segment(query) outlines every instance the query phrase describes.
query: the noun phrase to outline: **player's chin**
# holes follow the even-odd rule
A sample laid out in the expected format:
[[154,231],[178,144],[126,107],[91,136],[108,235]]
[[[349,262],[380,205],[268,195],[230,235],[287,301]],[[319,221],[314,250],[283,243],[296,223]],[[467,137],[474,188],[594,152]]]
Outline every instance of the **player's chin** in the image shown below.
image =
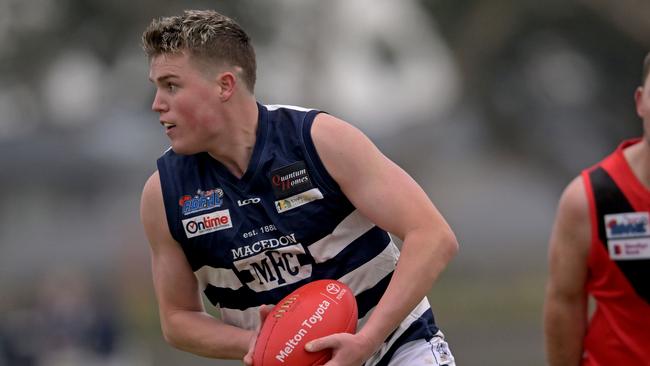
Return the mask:
[[171,145],[171,149],[177,154],[182,155],[192,155],[201,152],[190,144],[186,144],[178,141],[172,141]]

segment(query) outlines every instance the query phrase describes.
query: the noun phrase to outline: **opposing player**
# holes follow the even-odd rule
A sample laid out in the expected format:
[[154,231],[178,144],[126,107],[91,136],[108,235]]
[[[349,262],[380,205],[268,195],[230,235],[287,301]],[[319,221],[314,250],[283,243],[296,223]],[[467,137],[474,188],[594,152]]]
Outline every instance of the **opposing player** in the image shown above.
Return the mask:
[[[548,280],[545,307],[545,337],[547,356],[550,365],[650,365],[650,83],[648,75],[650,68],[650,53],[644,60],[642,84],[635,92],[636,109],[643,122],[644,133],[641,138],[623,142],[615,152],[596,165],[584,171],[568,185],[561,198],[550,243]],[[595,299],[596,308],[592,318],[588,319],[588,295]]]
[[[359,306],[360,330],[355,334],[336,334],[308,343],[309,351],[333,348],[333,358],[327,365],[455,365],[425,296],[458,247],[451,229],[417,183],[378,150],[363,133],[342,120],[313,109],[259,104],[254,95],[256,72],[255,54],[247,35],[236,22],[214,11],[187,11],[180,15],[153,20],[142,36],[143,46],[150,60],[150,79],[157,87],[152,109],[157,112],[172,146],[158,161],[158,170],[147,181],[142,194],[141,217],[151,248],[153,276],[165,340],[178,348],[207,357],[251,360],[249,353],[263,304],[274,304],[301,285],[318,279],[337,278],[353,290]],[[220,320],[209,316],[202,306],[201,290],[220,311]],[[403,240],[401,256],[387,231]]]

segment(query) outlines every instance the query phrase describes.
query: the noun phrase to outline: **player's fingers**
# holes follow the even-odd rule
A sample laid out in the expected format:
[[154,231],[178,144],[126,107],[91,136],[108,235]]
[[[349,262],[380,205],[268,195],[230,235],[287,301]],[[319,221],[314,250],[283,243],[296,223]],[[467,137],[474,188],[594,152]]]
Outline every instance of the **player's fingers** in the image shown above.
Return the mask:
[[260,322],[252,336],[249,342],[249,348],[247,354],[244,356],[243,361],[246,366],[253,366],[253,361],[256,342],[260,329],[266,318],[273,308],[273,305],[262,305],[259,310]]
[[263,324],[266,318],[271,311],[272,311],[273,307],[272,305],[262,305],[260,308],[260,324]]
[[[254,348],[250,348],[248,352],[244,357],[243,359],[243,363],[247,366],[252,366],[253,364],[253,355],[254,357],[253,350]],[[254,347],[254,345],[252,346]]]
[[250,352],[246,354],[243,359],[243,363],[247,366],[252,366],[253,364],[253,358],[251,353]]
[[336,348],[340,343],[339,339],[338,334],[334,334],[320,338],[311,341],[305,345],[305,349],[309,352],[317,352],[325,349],[332,348]]
[[246,366],[252,366],[253,364],[253,360],[256,341],[257,336],[257,332],[254,333],[253,332],[249,341],[249,346],[247,354],[244,356],[243,361]]

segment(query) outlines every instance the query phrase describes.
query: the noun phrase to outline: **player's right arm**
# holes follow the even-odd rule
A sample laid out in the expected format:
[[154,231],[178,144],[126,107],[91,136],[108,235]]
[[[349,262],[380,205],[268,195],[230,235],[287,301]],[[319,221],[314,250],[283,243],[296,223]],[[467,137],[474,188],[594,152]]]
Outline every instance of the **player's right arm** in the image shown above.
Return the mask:
[[578,366],[582,357],[584,336],[587,324],[587,294],[585,288],[588,273],[587,262],[591,240],[591,227],[587,197],[582,178],[577,176],[567,187],[561,196],[549,245],[549,271],[544,308],[544,328],[546,351],[548,364],[552,366],[570,365]]
[[228,325],[206,313],[202,301],[197,280],[178,242],[173,239],[168,228],[161,188],[159,175],[157,171],[146,182],[143,190],[141,202],[141,219],[150,244],[154,287],[159,307],[159,312],[164,338],[171,345],[179,349],[205,357],[235,359],[242,359],[248,350],[253,332]]

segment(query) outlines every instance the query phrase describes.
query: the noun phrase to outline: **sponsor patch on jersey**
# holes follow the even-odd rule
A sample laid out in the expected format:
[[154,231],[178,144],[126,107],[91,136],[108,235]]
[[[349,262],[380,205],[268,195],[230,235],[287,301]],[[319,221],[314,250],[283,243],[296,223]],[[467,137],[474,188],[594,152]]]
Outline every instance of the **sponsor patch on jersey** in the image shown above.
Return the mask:
[[303,192],[287,198],[275,201],[275,206],[278,213],[282,213],[301,206],[316,200],[323,199],[323,196],[321,192],[318,188],[314,188],[304,192]]
[[179,200],[179,204],[182,208],[182,212],[184,216],[199,212],[208,210],[220,207],[223,203],[223,190],[219,188],[204,191],[199,189],[195,195],[183,195]]
[[240,207],[251,204],[256,204],[261,202],[261,199],[258,197],[252,197],[254,198],[250,198],[242,200],[237,200],[238,206]]
[[648,225],[650,221],[649,212],[630,212],[628,213],[623,213],[609,214],[604,216],[604,220],[607,238],[612,239],[646,236],[650,236]]
[[313,185],[309,175],[304,161],[299,161],[289,165],[272,171],[271,174],[271,181],[275,196],[277,199],[281,199],[292,196],[298,193],[312,189]]
[[233,227],[229,211],[228,209],[205,214],[187,219],[182,220],[184,230],[188,238],[194,237],[226,229]]
[[650,237],[645,237],[641,238],[632,238],[626,239],[608,240],[608,246],[610,258],[614,260],[631,260],[650,259]]
[[608,214],[604,216],[604,220],[607,238],[607,244],[610,258],[614,260],[629,260],[650,259],[650,214],[647,212],[631,212],[625,213]]

